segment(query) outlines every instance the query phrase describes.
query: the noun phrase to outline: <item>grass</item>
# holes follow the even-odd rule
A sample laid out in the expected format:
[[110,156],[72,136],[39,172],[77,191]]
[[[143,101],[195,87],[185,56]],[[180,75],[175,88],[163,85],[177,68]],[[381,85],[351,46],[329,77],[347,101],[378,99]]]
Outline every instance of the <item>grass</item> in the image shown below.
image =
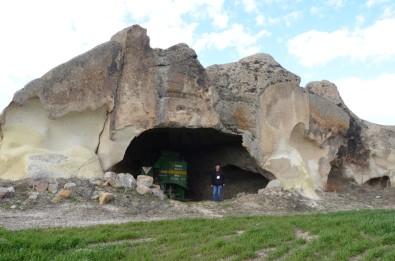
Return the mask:
[[354,258],[360,260],[395,260],[395,210],[366,210],[312,215],[230,217],[214,219],[200,218],[145,222],[135,222],[117,225],[104,225],[80,228],[37,229],[17,231],[10,231],[0,228],[0,260],[251,260],[255,259],[264,260],[348,260]]

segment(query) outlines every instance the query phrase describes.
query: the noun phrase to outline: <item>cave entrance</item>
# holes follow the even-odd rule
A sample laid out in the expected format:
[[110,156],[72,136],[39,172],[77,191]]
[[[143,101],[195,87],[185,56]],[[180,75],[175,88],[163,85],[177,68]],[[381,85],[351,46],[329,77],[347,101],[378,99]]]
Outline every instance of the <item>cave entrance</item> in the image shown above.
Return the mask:
[[240,135],[234,135],[223,133],[214,129],[198,128],[200,129],[176,128],[156,128],[145,131],[132,140],[125,153],[123,160],[113,167],[112,171],[120,173],[123,172],[131,173],[135,177],[140,174],[142,166],[153,166],[160,156],[162,151],[178,152],[187,163],[187,179],[189,192],[187,197],[192,200],[207,200],[211,198],[211,173],[216,163],[220,163],[223,167],[226,176],[225,187],[223,191],[223,198],[228,199],[233,197],[240,193],[257,193],[258,189],[266,187],[267,183],[275,177],[272,174],[260,168],[242,145],[242,139]]
[[389,177],[387,176],[382,176],[384,177],[379,177],[370,179],[363,184],[365,184],[373,187],[377,187],[386,188],[391,186]]

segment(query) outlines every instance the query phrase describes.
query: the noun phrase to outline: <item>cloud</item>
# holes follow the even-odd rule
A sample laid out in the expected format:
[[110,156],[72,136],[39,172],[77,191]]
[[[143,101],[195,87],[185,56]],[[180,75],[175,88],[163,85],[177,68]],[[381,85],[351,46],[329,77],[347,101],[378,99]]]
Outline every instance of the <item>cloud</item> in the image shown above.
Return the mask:
[[264,25],[265,21],[265,16],[261,14],[257,16],[256,16],[255,20],[256,20],[257,25]]
[[302,17],[302,12],[298,11],[293,11],[295,12],[292,12],[288,14],[284,17],[285,23],[287,27],[291,26],[293,23]]
[[327,0],[327,4],[331,6],[334,6],[335,8],[339,8],[343,6],[344,4],[344,0]]
[[250,33],[246,31],[243,25],[235,23],[229,28],[220,32],[208,33],[203,34],[201,38],[194,44],[193,48],[198,52],[202,51],[204,49],[209,49],[213,48],[221,51],[227,48],[235,48],[237,51],[240,57],[248,55],[254,54],[260,51],[259,41],[262,37],[271,35],[268,31],[264,30],[257,32],[252,32]]
[[376,78],[368,80],[355,77],[350,77],[341,79],[334,81],[346,105],[357,115],[361,118],[376,123],[386,125],[395,125],[395,110],[392,109],[393,102],[393,98],[395,95],[395,74],[390,74],[386,73],[380,75]]
[[389,2],[389,0],[368,0],[365,5],[369,8],[374,7],[374,6],[383,4]]
[[241,0],[241,2],[245,11],[248,13],[250,13],[256,11],[257,11],[258,7],[257,9],[257,5],[255,1],[256,0]]
[[352,31],[346,28],[337,30],[332,32],[325,32],[312,30],[297,36],[288,41],[288,52],[299,59],[299,63],[305,66],[310,67],[317,65],[322,65],[341,57],[363,62],[369,59],[375,62],[392,59],[395,57],[395,38],[387,36],[395,27],[395,19],[383,19],[375,23],[371,26],[363,29],[356,29]]

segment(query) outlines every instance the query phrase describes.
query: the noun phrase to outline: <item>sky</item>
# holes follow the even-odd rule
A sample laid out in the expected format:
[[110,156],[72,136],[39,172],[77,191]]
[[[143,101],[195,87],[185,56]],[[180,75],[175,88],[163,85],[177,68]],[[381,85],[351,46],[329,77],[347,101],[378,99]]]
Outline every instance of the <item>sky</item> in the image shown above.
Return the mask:
[[328,80],[336,84],[341,95],[347,106],[360,118],[383,125],[395,125],[395,76],[395,0],[325,0],[321,1],[293,0],[146,0],[6,0],[0,2],[0,113],[11,101],[14,93],[32,80],[40,77],[54,67],[110,39],[112,35],[124,28],[137,23],[146,28],[153,48],[166,48],[179,43],[185,43],[195,50],[203,66],[235,62],[244,57],[258,53],[268,53],[286,69],[300,76],[302,88],[310,81]]

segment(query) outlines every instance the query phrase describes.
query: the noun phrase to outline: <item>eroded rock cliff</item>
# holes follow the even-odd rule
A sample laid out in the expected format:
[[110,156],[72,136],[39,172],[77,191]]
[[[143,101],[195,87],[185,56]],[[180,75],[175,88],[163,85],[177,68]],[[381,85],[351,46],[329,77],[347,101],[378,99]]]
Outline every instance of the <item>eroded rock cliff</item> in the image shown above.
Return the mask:
[[[148,140],[140,141],[138,146],[131,142],[147,131],[157,130],[163,148],[172,147],[182,150],[191,158],[192,165],[211,164],[218,159],[238,169],[258,173],[269,179],[278,178],[286,189],[295,188],[311,198],[317,197],[315,191],[324,189],[333,162],[339,162],[346,175],[362,183],[369,178],[387,176],[394,182],[395,154],[395,128],[379,126],[362,121],[345,106],[334,85],[326,81],[310,83],[306,88],[300,88],[300,78],[285,69],[268,54],[257,54],[229,64],[211,66],[205,69],[198,61],[196,53],[185,44],[178,44],[165,50],[151,48],[145,29],[136,25],[125,29],[114,35],[111,40],[53,69],[40,78],[29,83],[21,90],[16,93],[13,100],[0,117],[0,178],[14,180],[29,177],[68,177],[75,176],[83,178],[100,177],[107,170],[116,166],[130,166],[140,159],[135,155],[152,154],[144,145]],[[183,132],[184,128],[197,132]],[[194,180],[201,179],[195,173]],[[210,147],[210,139],[214,139]]]

